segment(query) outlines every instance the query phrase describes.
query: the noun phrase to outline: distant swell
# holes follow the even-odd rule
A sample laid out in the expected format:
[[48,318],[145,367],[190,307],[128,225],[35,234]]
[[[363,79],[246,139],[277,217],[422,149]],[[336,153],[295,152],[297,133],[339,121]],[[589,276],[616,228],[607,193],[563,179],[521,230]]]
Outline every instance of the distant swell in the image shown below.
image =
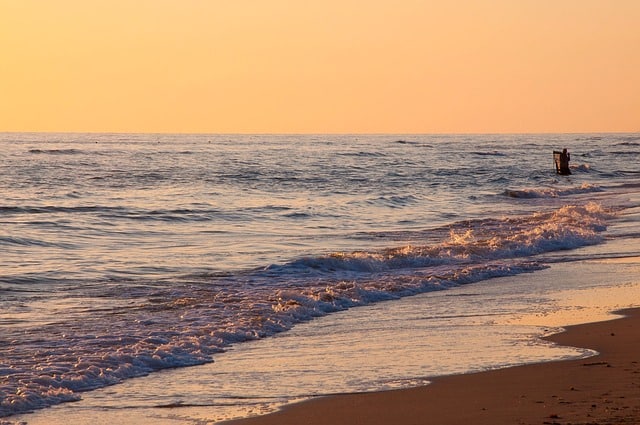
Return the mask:
[[479,152],[473,152],[474,155],[483,156],[498,156],[498,157],[502,156],[506,156],[506,154],[502,152],[496,151],[487,152],[483,152],[477,151]]
[[31,149],[30,148],[29,153],[34,154],[40,154],[61,155],[73,155],[82,153],[82,151],[75,149]]
[[32,215],[65,213],[66,214],[93,214],[99,217],[113,219],[159,221],[206,221],[221,217],[221,211],[214,209],[178,209],[156,210],[134,209],[123,207],[110,207],[98,205],[78,206],[70,207],[50,205],[48,206],[0,206],[0,215]]
[[29,238],[14,236],[0,236],[0,247],[4,245],[27,246],[52,247],[70,248],[72,246],[68,244],[59,243],[55,243]]

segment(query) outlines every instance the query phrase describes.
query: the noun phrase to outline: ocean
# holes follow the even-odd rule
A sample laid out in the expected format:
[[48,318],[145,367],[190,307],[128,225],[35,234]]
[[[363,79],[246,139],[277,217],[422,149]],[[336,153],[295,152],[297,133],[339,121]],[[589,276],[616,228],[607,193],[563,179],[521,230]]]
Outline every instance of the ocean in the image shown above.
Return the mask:
[[[0,418],[17,415],[87,398],[96,391],[159,376],[162,370],[209,364],[209,371],[231,349],[240,352],[254,341],[282,341],[280,335],[290,335],[285,365],[277,354],[261,358],[260,348],[238,356],[247,366],[260,357],[263,365],[278,362],[280,370],[295,362],[297,331],[321,318],[329,321],[316,336],[327,342],[364,334],[357,329],[340,329],[340,318],[347,312],[364,321],[380,313],[380,306],[395,303],[409,323],[427,298],[433,321],[444,320],[455,312],[487,313],[488,305],[469,302],[466,296],[448,296],[470,288],[488,298],[506,298],[522,312],[538,310],[539,297],[521,296],[509,278],[521,275],[544,276],[552,265],[602,258],[602,250],[589,249],[611,243],[629,248],[623,253],[609,253],[606,258],[639,254],[637,217],[640,186],[640,134],[432,135],[217,135],[0,133]],[[420,376],[408,376],[403,368],[393,380],[370,377],[342,381],[317,393],[369,391],[424,383]],[[479,366],[438,339],[438,329],[428,329],[434,351],[460,359],[452,373],[475,370]],[[241,392],[256,385],[254,376],[250,384],[237,377],[217,386],[236,393],[234,404],[255,402]],[[552,152],[568,148],[572,175],[555,175]],[[288,399],[304,398],[311,389],[289,388]],[[316,343],[314,355],[330,356],[331,344]],[[499,367],[490,355],[483,368]],[[411,363],[423,362],[416,352]]]

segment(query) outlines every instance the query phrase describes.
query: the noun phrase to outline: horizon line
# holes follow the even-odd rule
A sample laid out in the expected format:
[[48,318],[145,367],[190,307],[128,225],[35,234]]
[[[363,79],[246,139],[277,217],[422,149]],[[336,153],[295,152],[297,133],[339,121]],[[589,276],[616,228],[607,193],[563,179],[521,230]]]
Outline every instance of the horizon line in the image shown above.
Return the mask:
[[0,130],[0,134],[112,134],[116,135],[120,134],[145,135],[202,135],[262,135],[266,136],[287,135],[311,136],[314,135],[552,135],[567,134],[565,135],[580,134],[636,134],[640,133],[640,129],[633,131],[560,131],[556,132],[552,131],[543,131],[537,132],[533,131],[497,132],[165,132],[151,131],[147,132],[143,131],[79,131],[75,130],[69,131],[50,131],[34,130],[24,131]]

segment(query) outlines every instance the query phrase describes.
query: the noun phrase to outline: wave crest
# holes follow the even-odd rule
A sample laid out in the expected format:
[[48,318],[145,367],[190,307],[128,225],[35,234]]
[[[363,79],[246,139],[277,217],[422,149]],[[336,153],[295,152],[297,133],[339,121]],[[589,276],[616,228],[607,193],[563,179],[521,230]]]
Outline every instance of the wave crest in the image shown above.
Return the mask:
[[[100,315],[69,326],[64,334],[53,332],[46,326],[29,328],[29,340],[7,352],[5,362],[12,367],[0,367],[0,376],[23,376],[0,382],[0,392],[8,395],[0,399],[0,417],[78,399],[78,392],[102,387],[161,369],[210,362],[213,354],[232,344],[275,334],[286,330],[298,323],[339,310],[425,292],[439,290],[492,278],[534,271],[546,267],[534,258],[536,254],[562,249],[570,249],[602,241],[598,233],[606,229],[607,211],[599,205],[592,203],[585,205],[570,205],[553,211],[518,217],[464,221],[433,232],[444,236],[432,243],[399,246],[375,251],[342,252],[301,259],[261,270],[219,277],[203,276],[201,282],[193,280],[181,286],[162,287],[153,285],[132,304],[114,305],[107,321]],[[5,338],[9,341],[23,337],[25,329],[6,328]],[[115,283],[111,290],[120,293],[120,289]]]
[[336,252],[324,256],[303,258],[281,265],[271,265],[266,271],[287,274],[296,273],[313,274],[368,273],[385,272],[395,270],[437,266],[445,264],[454,265],[464,261],[472,260],[477,262],[528,256],[555,250],[572,249],[591,244],[599,243],[602,239],[598,233],[606,230],[606,221],[608,214],[599,204],[591,203],[581,206],[564,206],[556,211],[515,218],[491,219],[461,222],[454,224],[449,230],[449,238],[438,243],[427,245],[409,245],[373,251]]
[[600,187],[592,184],[584,183],[580,186],[566,189],[548,188],[536,188],[514,189],[507,189],[502,193],[506,196],[514,198],[530,199],[539,198],[554,198],[587,193],[600,192],[604,190]]

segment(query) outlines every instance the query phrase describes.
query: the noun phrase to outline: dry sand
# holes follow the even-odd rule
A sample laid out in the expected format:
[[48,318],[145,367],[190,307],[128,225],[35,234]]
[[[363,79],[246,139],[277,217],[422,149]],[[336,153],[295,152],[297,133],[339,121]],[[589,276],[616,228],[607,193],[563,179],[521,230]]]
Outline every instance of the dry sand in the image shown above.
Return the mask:
[[356,425],[465,424],[481,425],[554,424],[571,425],[640,424],[640,308],[623,312],[628,316],[621,319],[569,327],[566,332],[549,337],[553,342],[597,350],[600,354],[589,359],[553,362],[522,366],[480,373],[438,378],[429,386],[403,390],[362,394],[352,394],[314,399],[287,407],[276,413],[232,422],[237,425],[338,425],[343,424]]

